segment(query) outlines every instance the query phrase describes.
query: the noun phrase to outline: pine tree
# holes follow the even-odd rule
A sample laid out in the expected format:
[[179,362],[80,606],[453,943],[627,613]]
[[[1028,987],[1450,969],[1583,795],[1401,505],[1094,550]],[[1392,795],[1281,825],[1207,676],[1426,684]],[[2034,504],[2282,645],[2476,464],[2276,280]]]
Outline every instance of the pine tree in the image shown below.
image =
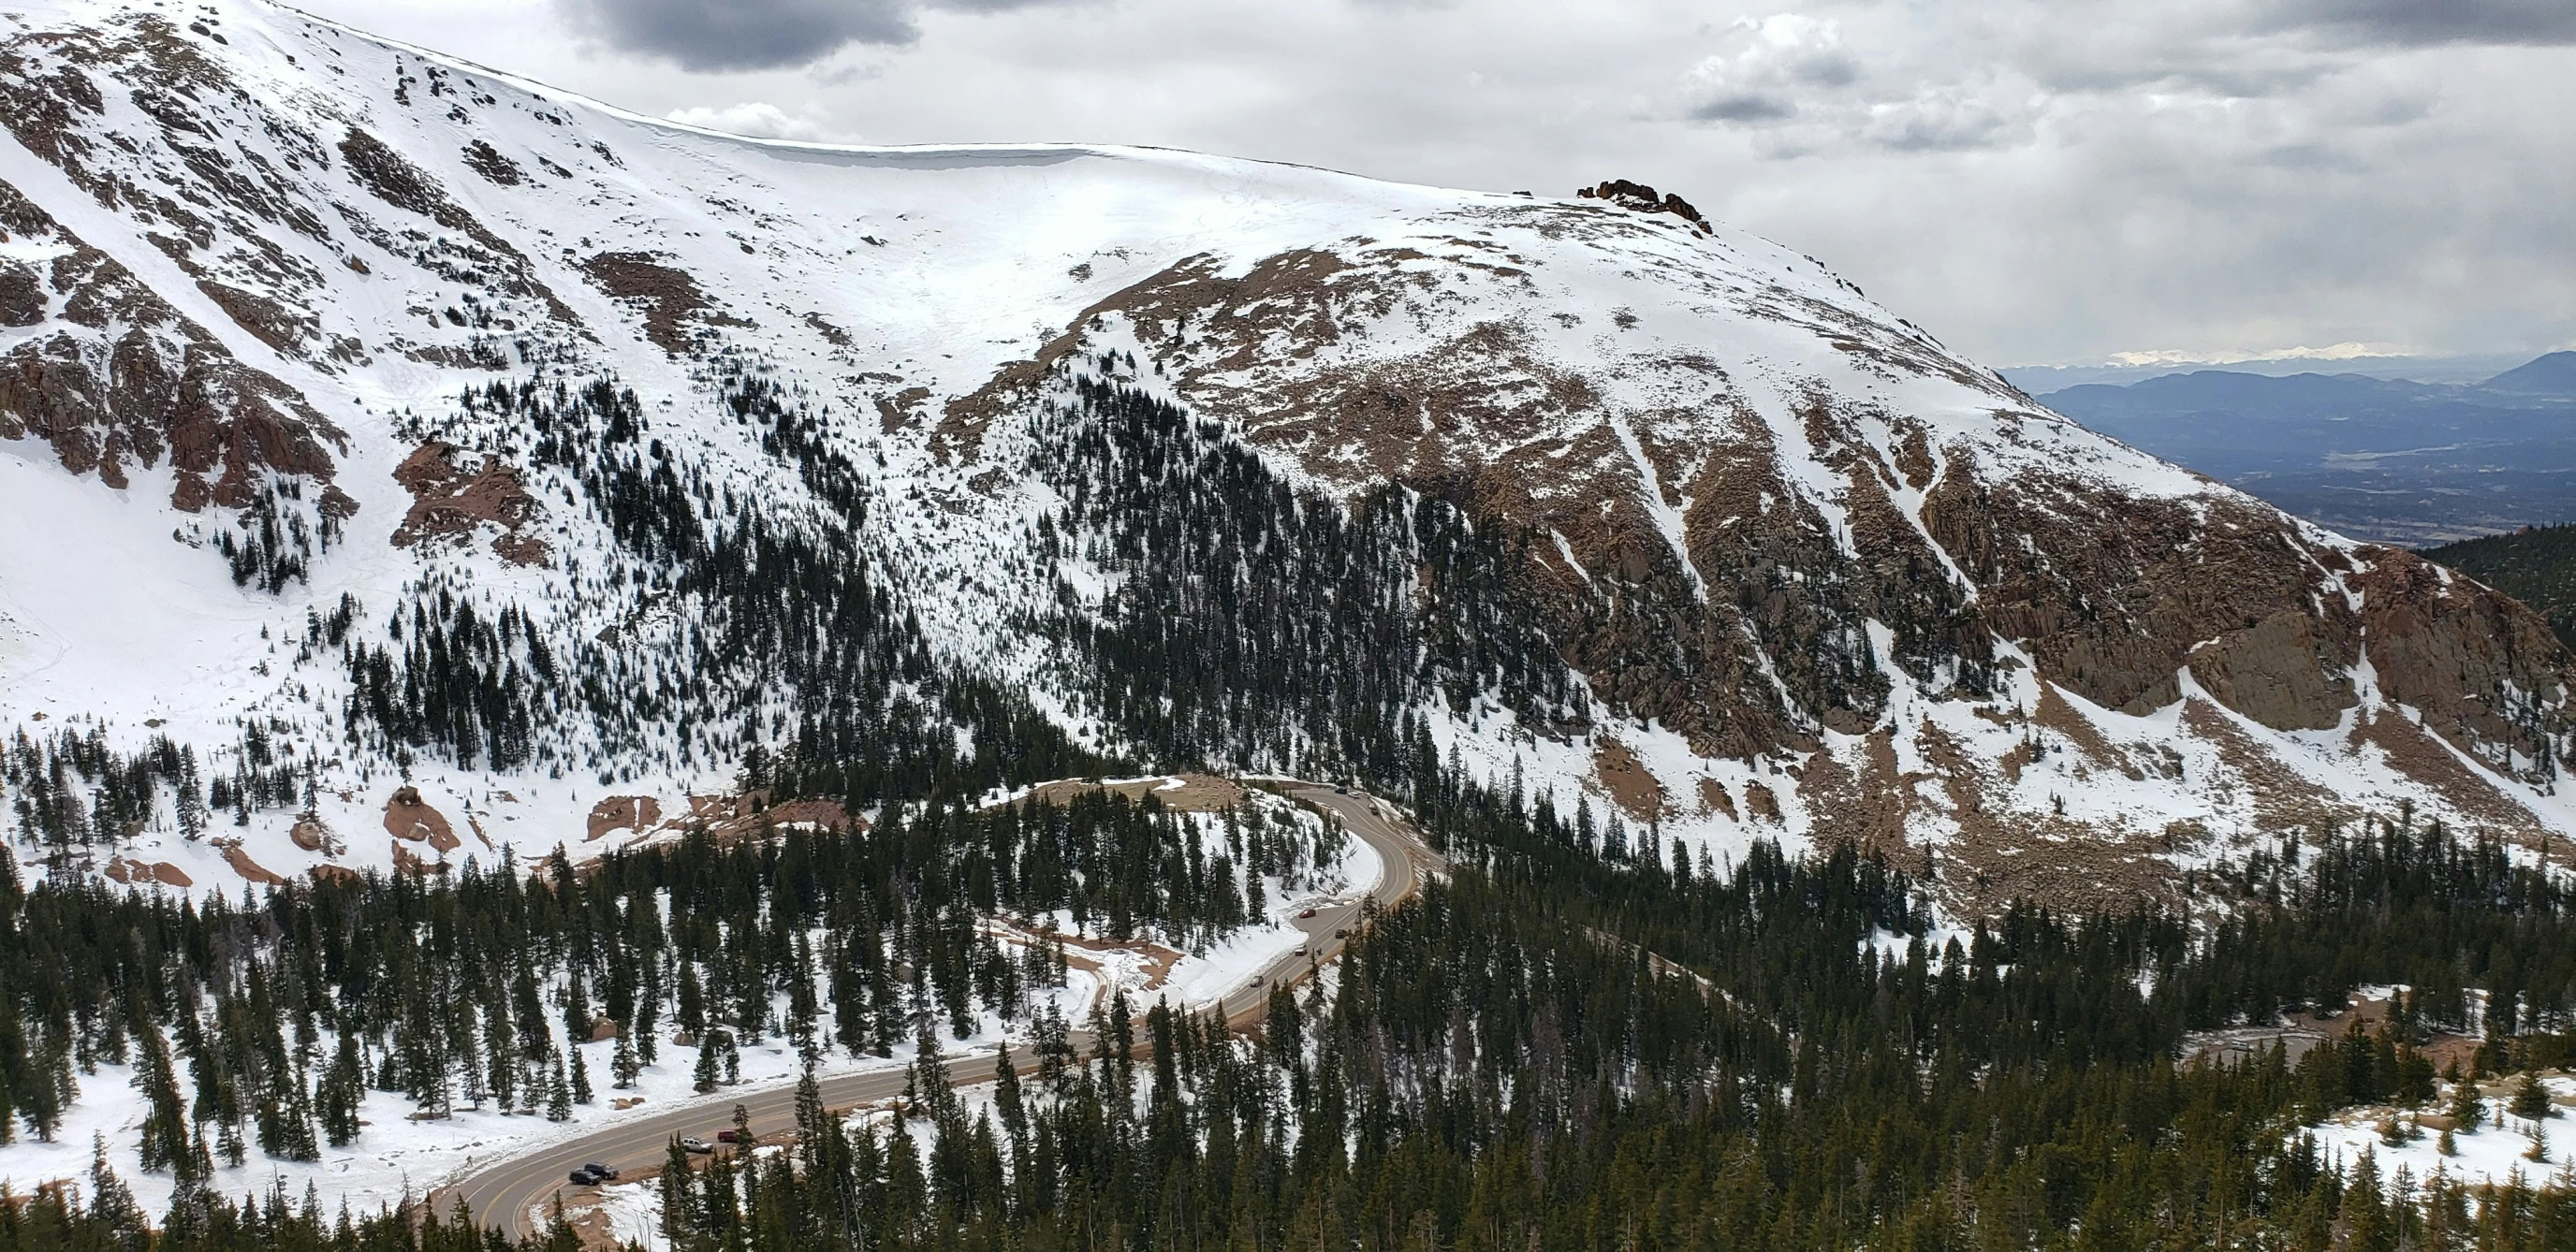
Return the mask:
[[570,1120],[573,1112],[573,1094],[566,1075],[562,1059],[559,1054],[553,1060],[551,1077],[547,1084],[546,1115],[549,1121],[562,1122]]
[[634,1087],[640,1075],[642,1065],[633,1044],[633,1040],[629,1031],[621,1027],[617,1035],[612,1062],[613,1085],[616,1089],[623,1090]]
[[573,1102],[586,1105],[593,1102],[594,1094],[588,1074],[585,1057],[581,1048],[575,1046],[571,1051],[570,1082],[570,1094]]
[[718,1088],[719,1064],[717,1054],[720,1049],[713,1038],[704,1038],[697,1046],[697,1058],[693,1071],[693,1089],[699,1094],[711,1093]]
[[2509,1109],[2512,1116],[2534,1122],[2556,1115],[2547,1088],[2539,1081],[2536,1071],[2525,1071],[2511,1098]]
[[94,1138],[89,1209],[91,1217],[108,1246],[125,1248],[140,1252],[152,1245],[149,1221],[129,1188],[109,1165],[104,1134],[95,1134]]
[[694,1176],[691,1162],[677,1135],[667,1142],[665,1163],[657,1180],[662,1200],[662,1230],[667,1244],[676,1249],[689,1247],[692,1227],[689,1221],[690,1202],[688,1181]]
[[2484,1124],[2486,1113],[2485,1102],[2473,1078],[2464,1078],[2455,1085],[2448,1113],[2455,1130],[2462,1134],[2474,1133]]

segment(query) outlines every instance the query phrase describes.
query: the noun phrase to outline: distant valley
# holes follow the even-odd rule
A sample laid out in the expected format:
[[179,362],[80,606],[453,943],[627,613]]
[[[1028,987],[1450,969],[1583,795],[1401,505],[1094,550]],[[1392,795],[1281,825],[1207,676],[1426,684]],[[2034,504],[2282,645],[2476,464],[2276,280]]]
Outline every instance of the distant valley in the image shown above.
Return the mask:
[[2576,352],[2557,352],[2470,386],[2312,373],[2281,377],[2217,370],[2163,376],[2127,385],[2089,384],[2048,392],[2040,401],[2091,429],[2251,492],[2284,509],[2356,538],[2417,548],[2576,518]]

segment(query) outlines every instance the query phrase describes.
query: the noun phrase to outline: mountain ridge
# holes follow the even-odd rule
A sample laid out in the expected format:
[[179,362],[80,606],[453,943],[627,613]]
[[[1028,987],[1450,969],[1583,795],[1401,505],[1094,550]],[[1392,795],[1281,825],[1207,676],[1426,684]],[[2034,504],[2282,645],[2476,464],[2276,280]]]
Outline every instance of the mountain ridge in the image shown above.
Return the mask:
[[[592,805],[650,793],[667,813],[733,787],[753,750],[783,758],[794,789],[865,812],[896,776],[984,787],[1151,752],[1155,764],[1511,778],[1726,859],[1764,838],[1860,843],[1958,872],[1960,906],[2039,889],[2172,891],[2192,866],[2404,796],[2469,828],[2539,847],[2576,827],[2554,796],[2570,661],[2536,613],[2397,550],[2360,546],[2075,426],[1788,248],[1617,202],[1453,192],[1162,150],[1025,145],[863,150],[733,139],[653,122],[277,9],[239,3],[192,8],[198,32],[153,9],[44,5],[0,37],[1,179],[27,208],[0,258],[26,324],[0,337],[10,526],[115,553],[131,586],[103,586],[75,552],[0,554],[0,718],[38,739],[38,712],[131,754],[165,723],[235,800],[231,830],[182,832],[176,766],[101,821],[20,822],[64,864],[173,859],[194,876],[413,864],[563,841],[582,854],[673,830],[584,835]],[[197,425],[109,403],[118,361],[216,380]],[[372,830],[398,785],[453,816],[461,849],[295,834]],[[57,813],[106,795],[78,752],[38,745],[11,785]],[[149,321],[80,314],[130,287]],[[309,407],[254,421],[271,394]],[[175,430],[215,441],[180,458]]]

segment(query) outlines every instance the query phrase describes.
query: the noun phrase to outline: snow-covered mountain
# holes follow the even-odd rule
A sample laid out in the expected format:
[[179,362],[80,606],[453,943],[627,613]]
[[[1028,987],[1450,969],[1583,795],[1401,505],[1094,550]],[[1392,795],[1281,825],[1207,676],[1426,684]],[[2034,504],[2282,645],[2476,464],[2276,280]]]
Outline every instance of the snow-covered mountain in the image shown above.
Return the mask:
[[2540,849],[2576,827],[2553,785],[2567,736],[2570,659],[2529,609],[2400,551],[2352,543],[2064,421],[1809,259],[1621,183],[1563,199],[1440,190],[1173,151],[1061,146],[858,149],[743,140],[642,118],[274,6],[36,1],[0,18],[0,713],[20,857],[196,887],[569,846],[577,857],[692,818],[733,822],[733,783],[864,801],[940,777],[1003,780],[1100,759],[1402,776],[1448,765],[1600,814],[1604,838],[1727,858],[1753,839],[1855,840],[1934,865],[1961,900],[2151,889],[2255,841],[2397,807]]

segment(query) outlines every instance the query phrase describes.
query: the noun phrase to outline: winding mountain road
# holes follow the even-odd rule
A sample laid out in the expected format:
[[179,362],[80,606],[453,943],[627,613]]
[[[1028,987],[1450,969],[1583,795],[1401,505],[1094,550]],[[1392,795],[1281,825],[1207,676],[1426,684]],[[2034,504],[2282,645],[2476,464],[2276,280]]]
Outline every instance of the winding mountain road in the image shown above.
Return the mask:
[[[436,1192],[433,1202],[443,1214],[465,1204],[491,1228],[516,1241],[543,1229],[554,1196],[573,1189],[566,1176],[588,1161],[609,1164],[628,1176],[659,1171],[673,1137],[692,1134],[708,1137],[731,1123],[735,1105],[747,1111],[754,1134],[768,1136],[794,1125],[795,1081],[735,1088],[654,1113],[617,1122],[587,1134],[533,1145],[514,1155],[472,1165],[457,1182]],[[1442,860],[1372,797],[1312,784],[1288,783],[1284,793],[1328,811],[1377,852],[1383,870],[1364,898],[1388,909],[1418,891],[1424,873],[1440,868]],[[1337,958],[1346,942],[1337,934],[1359,925],[1363,899],[1317,907],[1315,916],[1292,921],[1309,935],[1308,956],[1286,955],[1222,995],[1217,1005],[1229,1023],[1247,1022],[1264,1010],[1271,987],[1303,978],[1315,967]],[[895,1066],[820,1080],[822,1099],[832,1109],[845,1110],[898,1097],[908,1084],[909,1067]],[[952,1087],[991,1080],[996,1072],[993,1052],[981,1051],[951,1058],[943,1067]],[[1022,1046],[1012,1051],[1014,1065],[1033,1070],[1035,1058]],[[1089,1037],[1077,1031],[1075,1046],[1088,1049]]]

